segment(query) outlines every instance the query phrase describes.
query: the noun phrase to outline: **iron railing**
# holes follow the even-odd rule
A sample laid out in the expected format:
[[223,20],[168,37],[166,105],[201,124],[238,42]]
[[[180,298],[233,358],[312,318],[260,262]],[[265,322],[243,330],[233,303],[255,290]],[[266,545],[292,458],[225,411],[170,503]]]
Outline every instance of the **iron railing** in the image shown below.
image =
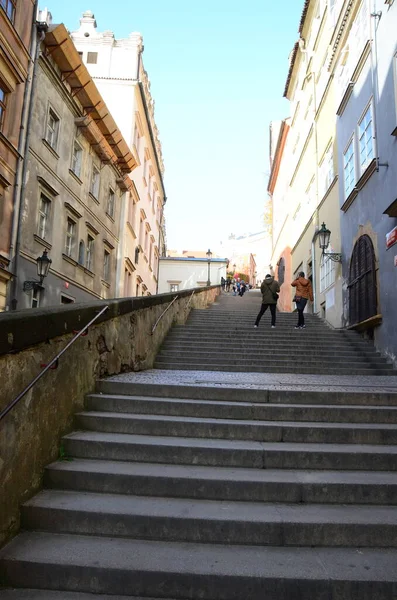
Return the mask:
[[174,298],[162,313],[156,321],[151,331],[151,335],[153,335],[154,332],[161,319],[162,319],[165,314],[173,304],[179,296],[177,294]]

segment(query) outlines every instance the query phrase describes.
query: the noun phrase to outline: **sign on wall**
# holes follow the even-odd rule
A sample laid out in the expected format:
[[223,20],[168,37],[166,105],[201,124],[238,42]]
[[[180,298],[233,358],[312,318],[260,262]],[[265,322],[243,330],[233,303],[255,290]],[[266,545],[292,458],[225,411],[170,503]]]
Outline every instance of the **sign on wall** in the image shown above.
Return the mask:
[[397,242],[397,227],[396,225],[390,232],[386,234],[386,248],[388,249],[392,246]]

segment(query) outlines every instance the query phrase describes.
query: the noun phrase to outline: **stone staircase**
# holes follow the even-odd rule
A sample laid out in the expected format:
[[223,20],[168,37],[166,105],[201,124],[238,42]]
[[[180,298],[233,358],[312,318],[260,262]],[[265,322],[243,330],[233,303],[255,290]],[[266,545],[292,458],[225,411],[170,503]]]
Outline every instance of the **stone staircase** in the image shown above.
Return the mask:
[[[95,392],[87,396],[85,411],[76,416],[76,431],[64,436],[63,445],[69,460],[58,461],[45,468],[44,489],[22,507],[22,532],[0,552],[0,600],[116,600],[139,599],[196,600],[388,600],[397,599],[397,379],[392,377],[272,375],[236,372],[232,365],[227,373],[189,372],[178,364],[180,370],[127,374],[99,381]],[[229,314],[227,327],[235,333],[245,318],[252,323],[254,293],[245,297],[222,298],[218,306],[191,316],[186,329],[202,328],[206,319],[215,339],[225,345],[225,339],[214,332],[213,315]],[[280,330],[292,339],[318,329],[320,333],[306,348],[317,349],[324,326],[311,317],[305,331],[292,332],[284,315],[279,315]],[[258,330],[249,330],[239,346],[250,348],[255,335],[263,342],[277,331],[270,329],[265,315]],[[349,338],[335,334],[344,340],[350,368],[356,362]],[[370,359],[363,371],[379,372]],[[332,338],[326,349],[337,354]],[[187,350],[183,366],[193,360]],[[229,360],[227,349],[220,365]]]
[[155,367],[161,369],[212,370],[223,371],[319,374],[396,375],[393,366],[375,350],[373,346],[353,331],[333,330],[315,315],[305,316],[306,326],[304,330],[294,330],[298,317],[292,313],[278,313],[275,330],[270,328],[270,314],[268,310],[263,317],[257,330],[253,326],[262,301],[259,291],[251,291],[242,297],[223,295],[218,303],[206,311],[193,310],[185,326],[175,326],[167,337],[156,359]]

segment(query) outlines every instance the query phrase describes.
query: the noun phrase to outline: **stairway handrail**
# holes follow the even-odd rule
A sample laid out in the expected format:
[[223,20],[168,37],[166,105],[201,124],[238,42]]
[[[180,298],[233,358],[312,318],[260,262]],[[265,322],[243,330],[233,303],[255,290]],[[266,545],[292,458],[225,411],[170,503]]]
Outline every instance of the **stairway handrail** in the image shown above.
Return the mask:
[[24,396],[44,375],[59,359],[74,342],[110,307],[107,305],[97,313],[95,317],[82,329],[75,335],[72,339],[45,367],[24,389],[21,393],[4,408],[0,413],[0,422]]
[[165,314],[176,300],[179,296],[177,294],[173,299],[161,314],[156,321],[153,327],[152,326],[151,334],[152,336],[158,324]]
[[186,310],[188,309],[191,302],[194,294],[195,294],[195,290],[193,290],[185,307],[185,311]]

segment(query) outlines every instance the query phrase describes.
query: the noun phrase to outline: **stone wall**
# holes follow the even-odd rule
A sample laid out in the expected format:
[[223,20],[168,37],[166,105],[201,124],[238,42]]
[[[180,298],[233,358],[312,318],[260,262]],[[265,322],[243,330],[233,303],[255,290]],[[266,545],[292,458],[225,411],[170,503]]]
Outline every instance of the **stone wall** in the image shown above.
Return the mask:
[[219,293],[219,286],[196,290],[192,297],[191,290],[179,293],[178,298],[160,320],[152,335],[152,327],[176,294],[164,294],[156,296],[88,303],[0,314],[0,410],[4,409],[29,383],[40,372],[42,364],[47,364],[73,337],[73,331],[82,329],[102,307],[109,305],[109,309],[90,329],[87,336],[79,338],[60,359],[57,370],[49,370],[43,377],[0,422],[0,546],[19,530],[19,506],[40,488],[45,465],[59,458],[61,436],[73,429],[73,414],[83,408],[85,394],[93,391],[97,378],[128,371],[138,371],[151,368],[161,343],[173,323],[184,323],[191,308],[204,308],[213,302]]

